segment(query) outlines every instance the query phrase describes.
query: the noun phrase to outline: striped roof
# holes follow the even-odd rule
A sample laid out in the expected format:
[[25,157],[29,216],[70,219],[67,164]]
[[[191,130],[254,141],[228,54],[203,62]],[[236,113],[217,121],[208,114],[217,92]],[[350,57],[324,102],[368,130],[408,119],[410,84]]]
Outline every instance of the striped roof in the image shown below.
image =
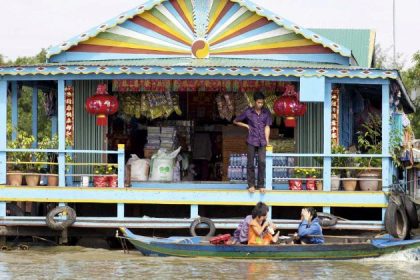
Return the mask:
[[288,60],[293,56],[296,60],[307,61],[308,54],[322,56],[334,54],[347,58],[352,58],[351,50],[307,29],[301,27],[247,0],[151,0],[104,23],[47,50],[47,57],[54,62],[150,58],[187,57],[199,58],[224,57],[259,58],[263,59]]

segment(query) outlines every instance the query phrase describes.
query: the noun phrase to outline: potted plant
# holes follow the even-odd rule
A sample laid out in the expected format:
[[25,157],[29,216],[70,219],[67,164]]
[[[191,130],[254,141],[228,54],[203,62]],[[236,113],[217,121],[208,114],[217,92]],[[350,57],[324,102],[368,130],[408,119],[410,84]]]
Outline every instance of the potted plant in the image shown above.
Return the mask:
[[[331,191],[338,191],[340,187],[340,179],[342,175],[342,170],[336,168],[339,167],[346,167],[347,165],[346,158],[344,157],[332,157],[331,164],[332,169],[331,170]],[[346,149],[344,146],[340,145],[333,145],[331,150],[333,155],[334,154],[344,154],[346,153]]]
[[106,175],[108,175],[107,179],[108,183],[108,187],[114,188],[118,187],[118,182],[117,169],[114,165],[110,164],[106,166]]
[[290,179],[289,182],[289,190],[302,190],[302,179],[303,179],[305,175],[301,168],[298,168],[294,170],[293,175],[292,177],[297,179]]
[[104,176],[106,172],[106,164],[101,164],[94,166],[94,174],[95,174],[93,178],[94,187],[108,187],[108,181],[106,176]]
[[323,174],[322,169],[317,169],[314,176],[319,179],[320,179],[322,180],[316,180],[315,184],[318,191],[322,191],[323,189],[323,181],[321,178],[323,177]]
[[[47,167],[48,173],[47,175],[48,179],[48,186],[58,186],[58,153],[44,153],[45,160],[48,164],[48,169]],[[46,136],[42,138],[42,140],[38,143],[38,147],[41,149],[57,149],[59,140],[58,139],[58,135],[54,135],[54,136],[50,138],[51,137]],[[70,155],[66,154],[65,159],[66,163],[71,162],[72,159]],[[66,146],[71,146],[70,142],[66,141]]]
[[[309,190],[315,190],[315,186],[316,170],[315,168],[296,168],[295,171],[295,176],[300,179],[294,180],[296,181],[300,181],[300,183],[298,182],[294,182],[295,184],[291,186],[293,187],[290,189],[297,190],[302,190],[302,179],[306,179],[306,189]],[[289,188],[291,187],[289,181]]]
[[[358,147],[361,153],[370,154],[381,154],[382,151],[381,134],[382,125],[379,117],[375,115],[369,114],[366,122],[362,126],[362,131],[358,131]],[[358,166],[365,168],[357,175],[361,179],[359,184],[361,190],[366,191],[376,191],[379,189],[379,185],[380,171],[375,168],[381,167],[381,158],[367,157],[362,158],[357,158]]]
[[[32,162],[34,154],[29,152],[7,152],[7,161],[12,163],[8,165],[8,183],[11,185],[18,186],[22,185],[23,177],[24,173],[30,172],[34,169],[36,169],[35,164],[27,164],[27,162]],[[19,131],[15,140],[8,142],[8,148],[13,149],[31,149],[32,145],[35,140],[35,138],[24,131]],[[28,185],[37,185],[36,178],[36,174],[35,176],[28,174],[24,176]],[[38,180],[39,182],[39,175]]]

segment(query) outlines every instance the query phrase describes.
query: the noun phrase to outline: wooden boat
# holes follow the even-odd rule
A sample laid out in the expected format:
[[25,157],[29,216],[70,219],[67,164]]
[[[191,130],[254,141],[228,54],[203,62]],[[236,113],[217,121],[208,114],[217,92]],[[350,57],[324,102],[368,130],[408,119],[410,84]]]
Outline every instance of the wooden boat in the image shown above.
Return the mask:
[[166,256],[189,257],[215,257],[237,259],[268,259],[291,260],[314,259],[351,259],[375,257],[407,249],[420,247],[420,238],[409,240],[398,240],[388,235],[385,235],[363,243],[354,243],[348,244],[342,243],[315,245],[278,245],[260,246],[238,245],[215,245],[211,244],[202,237],[181,237],[155,238],[136,235],[126,228],[119,228],[123,234],[123,238],[128,240],[140,252],[146,256]]

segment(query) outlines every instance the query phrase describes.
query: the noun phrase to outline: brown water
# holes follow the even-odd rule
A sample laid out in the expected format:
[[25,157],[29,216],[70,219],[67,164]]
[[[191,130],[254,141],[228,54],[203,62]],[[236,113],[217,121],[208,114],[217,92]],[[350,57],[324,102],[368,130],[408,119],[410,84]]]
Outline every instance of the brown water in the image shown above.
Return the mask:
[[90,249],[79,247],[49,247],[47,248],[32,248],[28,251],[13,250],[13,251],[0,252],[0,279],[117,279],[121,278],[132,279],[287,279],[390,279],[420,279],[420,250],[410,250],[379,258],[348,261],[272,261],[268,260],[248,261],[198,258],[194,259],[186,258],[172,258],[144,257],[133,251],[126,255],[121,251],[112,251],[100,249]]

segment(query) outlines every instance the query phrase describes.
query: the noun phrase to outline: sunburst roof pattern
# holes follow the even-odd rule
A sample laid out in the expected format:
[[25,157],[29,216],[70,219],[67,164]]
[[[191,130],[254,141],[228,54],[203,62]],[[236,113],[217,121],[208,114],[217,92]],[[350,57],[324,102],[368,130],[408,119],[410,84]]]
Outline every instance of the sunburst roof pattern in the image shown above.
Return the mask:
[[309,30],[304,29],[270,12],[247,0],[152,0],[84,33],[48,50],[48,56],[53,61],[60,53],[67,52],[66,59],[56,61],[120,59],[153,58],[184,57],[202,58],[215,57],[245,57],[275,59],[279,60],[294,56],[316,54],[321,55],[337,53],[345,57],[351,57],[351,51]]

